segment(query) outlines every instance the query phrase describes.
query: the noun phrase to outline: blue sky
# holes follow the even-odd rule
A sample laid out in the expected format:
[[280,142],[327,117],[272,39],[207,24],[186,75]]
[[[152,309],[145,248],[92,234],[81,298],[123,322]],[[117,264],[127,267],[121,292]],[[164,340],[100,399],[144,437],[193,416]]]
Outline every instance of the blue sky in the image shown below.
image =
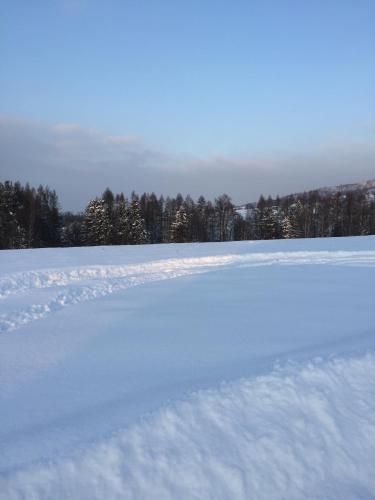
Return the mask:
[[208,160],[213,157],[257,158],[261,156],[296,155],[322,147],[353,142],[370,144],[375,134],[375,2],[371,0],[188,0],[184,1],[172,0],[37,0],[33,1],[3,0],[1,22],[1,67],[0,101],[2,114],[52,126],[58,123],[76,124],[83,128],[99,130],[108,135],[127,135],[138,138],[146,148],[172,155],[191,155]]

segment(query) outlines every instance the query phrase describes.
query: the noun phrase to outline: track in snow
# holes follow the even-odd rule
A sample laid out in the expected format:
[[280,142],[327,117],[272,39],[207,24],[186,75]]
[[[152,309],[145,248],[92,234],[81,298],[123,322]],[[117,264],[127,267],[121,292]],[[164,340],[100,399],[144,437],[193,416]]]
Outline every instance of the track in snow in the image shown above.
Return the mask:
[[[221,267],[236,266],[289,265],[298,265],[321,264],[375,267],[375,251],[330,251],[308,252],[296,252],[249,253],[242,255],[227,255],[195,258],[169,259],[136,265],[108,265],[42,270],[11,274],[0,278],[0,333],[11,331],[34,321],[42,319],[63,308],[125,290],[131,287],[154,281],[166,280],[206,272]],[[35,290],[46,289],[52,290],[46,301],[35,303]],[[12,300],[15,296],[22,298],[22,307],[12,309]],[[8,312],[1,312],[2,308]]]

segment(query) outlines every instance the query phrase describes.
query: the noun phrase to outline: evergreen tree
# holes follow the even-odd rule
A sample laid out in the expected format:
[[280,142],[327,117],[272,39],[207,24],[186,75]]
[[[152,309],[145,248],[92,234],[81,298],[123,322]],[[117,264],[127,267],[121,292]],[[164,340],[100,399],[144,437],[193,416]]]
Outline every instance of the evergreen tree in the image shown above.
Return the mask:
[[287,214],[282,220],[282,236],[285,240],[286,239],[294,238],[293,233],[293,228],[291,220],[289,216]]
[[130,212],[125,198],[122,193],[119,198],[117,203],[115,223],[116,244],[128,244],[130,241],[131,224],[130,217]]
[[304,236],[304,232],[303,228],[304,224],[304,210],[301,202],[298,199],[297,203],[293,204],[289,208],[288,214],[283,218],[282,223],[282,237],[287,239],[292,238],[300,238]]
[[166,243],[170,242],[170,231],[171,225],[175,218],[176,208],[176,204],[175,200],[174,200],[169,197],[167,197],[165,201],[164,206],[162,221],[162,229],[163,239],[162,241]]
[[145,227],[150,237],[150,243],[160,243],[162,240],[162,222],[163,198],[159,199],[159,201],[154,192],[150,194],[145,193],[140,197],[140,203],[141,215],[145,222]]
[[25,245],[25,236],[24,231],[17,219],[17,209],[15,201],[13,185],[8,181],[1,185],[0,198],[0,223],[1,233],[0,248],[4,249],[8,248],[12,249],[17,248],[23,248]]
[[262,237],[265,239],[277,239],[281,237],[280,213],[276,207],[272,207],[266,206],[262,212],[261,227],[262,225]]
[[149,235],[145,227],[145,222],[142,216],[140,209],[138,197],[133,191],[129,212],[130,226],[128,236],[130,244],[143,244],[149,242]]
[[110,240],[111,227],[106,205],[103,199],[96,199],[90,201],[86,208],[84,215],[84,220],[85,242],[88,245],[104,245],[109,244]]
[[175,220],[171,226],[171,231],[170,240],[173,242],[178,243],[187,242],[187,236],[189,228],[189,221],[184,204],[177,210]]
[[116,242],[115,225],[115,198],[113,192],[107,187],[103,193],[101,199],[103,200],[106,212],[106,218],[108,222],[109,226],[109,233],[107,239],[107,244],[113,244]]
[[197,241],[204,242],[208,240],[207,231],[207,224],[208,220],[207,213],[207,204],[205,198],[202,196],[200,196],[197,202],[192,223],[194,224],[193,229],[193,241]]

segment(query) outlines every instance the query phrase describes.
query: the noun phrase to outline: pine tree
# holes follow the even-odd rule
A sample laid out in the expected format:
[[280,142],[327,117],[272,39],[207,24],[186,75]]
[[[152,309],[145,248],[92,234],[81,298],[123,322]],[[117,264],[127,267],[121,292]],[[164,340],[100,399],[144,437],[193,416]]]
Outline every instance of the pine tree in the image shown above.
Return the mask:
[[121,194],[118,200],[115,214],[115,243],[123,245],[129,243],[130,236],[129,235],[131,230],[130,223],[130,212],[123,194]]
[[289,208],[287,215],[283,218],[282,223],[282,237],[287,239],[294,238],[299,238],[304,237],[304,209],[300,200],[298,200],[297,203],[292,204]]
[[144,192],[140,199],[140,208],[142,217],[145,222],[145,227],[150,237],[150,243],[160,243],[162,240],[162,218],[163,198],[159,199],[159,201],[154,192],[150,194]]
[[294,233],[293,228],[290,216],[286,215],[282,220],[282,237],[285,239],[295,238]]
[[141,214],[138,197],[133,191],[132,198],[129,210],[130,227],[129,230],[129,244],[144,244],[149,242],[149,235],[145,227],[145,222]]
[[262,232],[262,237],[265,239],[276,239],[281,238],[280,212],[278,211],[277,207],[265,207],[262,212],[261,224]]
[[63,226],[62,230],[61,241],[62,245],[66,247],[75,247],[80,246],[84,243],[83,238],[83,232],[82,223],[78,221],[73,221]]
[[177,210],[175,220],[172,224],[171,228],[170,241],[177,243],[187,242],[187,235],[189,228],[189,219],[188,219],[185,207],[183,205]]
[[109,244],[111,227],[106,206],[104,200],[100,199],[96,199],[90,201],[85,211],[84,216],[85,244],[90,245],[104,245]]
[[105,207],[106,211],[106,217],[108,221],[109,225],[109,232],[107,244],[116,244],[115,223],[115,198],[113,192],[107,187],[103,193],[101,198],[104,202]]
[[0,193],[0,248],[8,249],[26,248],[26,236],[24,228],[20,224],[17,217],[18,209],[13,184],[7,181],[1,186]]

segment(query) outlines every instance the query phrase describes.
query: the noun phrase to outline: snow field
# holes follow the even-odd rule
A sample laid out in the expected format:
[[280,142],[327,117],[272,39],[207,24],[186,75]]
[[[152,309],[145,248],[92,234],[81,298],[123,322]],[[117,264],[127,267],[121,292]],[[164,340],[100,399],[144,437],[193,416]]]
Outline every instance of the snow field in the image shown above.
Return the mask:
[[375,237],[333,239],[119,247],[9,251],[0,252],[0,499],[203,499],[375,499],[375,273]]

